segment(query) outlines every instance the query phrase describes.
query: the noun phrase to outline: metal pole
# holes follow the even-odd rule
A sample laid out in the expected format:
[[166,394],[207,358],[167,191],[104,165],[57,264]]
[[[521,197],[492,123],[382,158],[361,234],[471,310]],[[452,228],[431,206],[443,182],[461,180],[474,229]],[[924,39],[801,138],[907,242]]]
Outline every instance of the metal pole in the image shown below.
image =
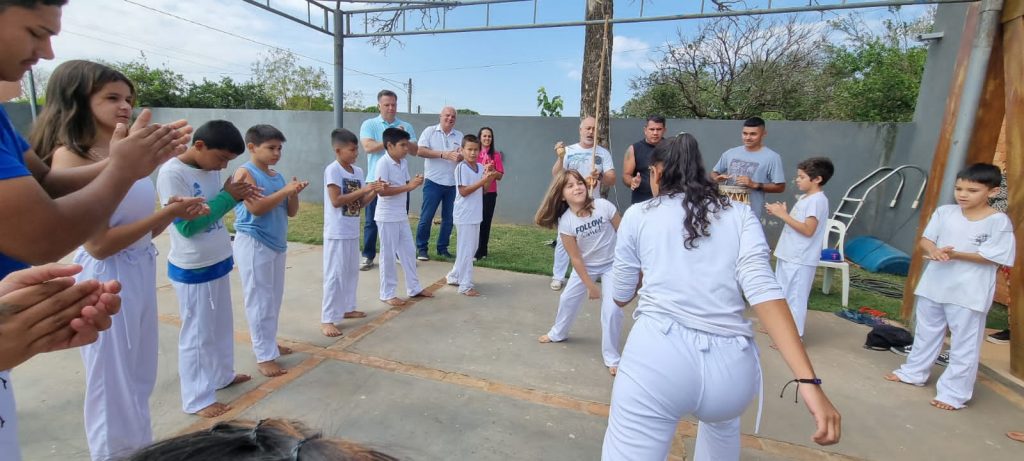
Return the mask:
[[32,120],[35,121],[37,117],[38,112],[37,101],[37,96],[35,88],[34,71],[30,68],[28,72],[29,88],[29,101],[31,116]]
[[407,109],[408,113],[412,114],[412,78],[408,78],[407,91]]
[[333,108],[335,124],[336,128],[343,128],[344,101],[343,69],[344,59],[344,54],[343,50],[344,42],[344,17],[341,9],[335,9],[334,14],[334,32],[333,36],[334,44],[334,81]]
[[953,131],[950,150],[946,162],[941,184],[939,203],[951,203],[953,196],[949,193],[954,190],[957,172],[965,166],[975,122],[975,117],[979,107],[995,35],[999,29],[1003,0],[983,0],[980,10],[978,28],[974,38],[964,79],[963,90]]

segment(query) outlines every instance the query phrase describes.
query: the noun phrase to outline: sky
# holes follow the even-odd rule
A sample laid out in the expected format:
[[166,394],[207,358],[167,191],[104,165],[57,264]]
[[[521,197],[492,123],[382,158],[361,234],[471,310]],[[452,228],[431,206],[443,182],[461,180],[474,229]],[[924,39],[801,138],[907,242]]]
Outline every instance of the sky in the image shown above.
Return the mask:
[[[362,105],[374,105],[376,92],[387,87],[399,95],[399,112],[406,112],[407,95],[404,83],[413,80],[412,112],[436,113],[445,105],[471,109],[486,115],[537,116],[537,89],[543,85],[550,97],[560,95],[565,102],[564,116],[578,115],[584,30],[581,26],[545,29],[478,32],[407,36],[382,51],[363,37],[344,40],[344,91],[362,93]],[[241,82],[251,79],[251,65],[267,54],[289,50],[297,55],[299,65],[322,67],[333,80],[333,38],[240,0],[71,0],[63,10],[62,31],[53,41],[56,60],[40,62],[36,67],[48,70],[67,59],[100,59],[113,62],[143,59],[152,67],[169,67],[190,80],[218,80],[224,75]],[[691,33],[697,24],[694,20],[613,25],[611,108],[617,111],[632,95],[629,82],[653,69],[652,60],[681,34]],[[643,17],[697,12],[700,0],[616,0],[615,17],[638,17],[643,5]],[[586,0],[536,0],[538,23],[583,20]],[[531,23],[534,16],[534,1],[490,5],[491,25]],[[482,6],[457,7],[444,18],[448,27],[484,26],[487,10]],[[272,6],[306,17],[306,0],[270,0]],[[870,21],[881,17],[886,11],[877,8],[863,11]],[[806,0],[775,0],[772,5],[806,4]],[[906,7],[904,17],[919,14],[922,7]],[[353,29],[361,30],[362,16],[352,16]],[[806,21],[822,21],[822,14],[805,14]],[[342,5],[342,9],[365,9],[365,5]],[[839,3],[839,0],[823,0],[818,3]]]

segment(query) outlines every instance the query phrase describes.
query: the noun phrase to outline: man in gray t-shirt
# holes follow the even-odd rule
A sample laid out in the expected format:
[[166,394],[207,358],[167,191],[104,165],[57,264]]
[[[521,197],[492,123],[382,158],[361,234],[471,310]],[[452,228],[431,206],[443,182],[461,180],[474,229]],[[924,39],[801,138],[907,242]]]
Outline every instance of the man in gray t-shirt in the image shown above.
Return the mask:
[[759,117],[753,117],[745,121],[741,132],[743,145],[727,150],[712,169],[711,176],[715,181],[731,186],[739,186],[745,188],[748,193],[750,206],[759,218],[764,216],[765,193],[782,193],[785,189],[785,180],[784,169],[780,155],[763,144],[763,138],[766,133],[764,120]]

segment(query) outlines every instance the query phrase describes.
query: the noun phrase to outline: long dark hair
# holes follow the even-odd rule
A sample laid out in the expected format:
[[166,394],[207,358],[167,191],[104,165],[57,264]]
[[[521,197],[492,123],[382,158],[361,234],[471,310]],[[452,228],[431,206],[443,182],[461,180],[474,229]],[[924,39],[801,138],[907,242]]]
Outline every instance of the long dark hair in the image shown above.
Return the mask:
[[[490,152],[492,153],[497,152],[496,143],[496,138],[494,134],[494,130],[491,128],[486,126],[479,129],[477,135],[477,139],[482,139],[482,132],[487,129],[491,133],[492,139],[492,143],[490,147]],[[481,144],[481,148],[483,147]]]
[[682,133],[674,138],[663,141],[654,149],[650,161],[651,165],[661,165],[662,171],[658,184],[658,195],[671,197],[682,195],[683,208],[686,212],[683,224],[686,235],[684,242],[685,248],[690,249],[697,247],[696,241],[700,238],[710,236],[709,228],[711,217],[721,211],[731,206],[729,199],[719,193],[717,184],[711,180],[706,171],[698,143],[694,136],[687,133]]
[[39,156],[48,162],[55,150],[63,146],[80,156],[89,158],[88,152],[93,146],[97,132],[94,116],[90,107],[90,98],[107,84],[114,82],[125,82],[134,96],[136,92],[134,85],[124,74],[103,64],[82,60],[73,60],[62,63],[53,71],[47,84],[46,99],[43,109],[30,134],[30,142]]

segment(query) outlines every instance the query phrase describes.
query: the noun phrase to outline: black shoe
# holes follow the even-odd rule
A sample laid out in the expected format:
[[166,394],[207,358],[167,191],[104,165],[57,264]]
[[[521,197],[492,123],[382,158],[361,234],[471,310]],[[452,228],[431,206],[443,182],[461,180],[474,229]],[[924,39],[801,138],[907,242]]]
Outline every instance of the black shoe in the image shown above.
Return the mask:
[[950,358],[949,351],[944,351],[946,352],[941,352],[934,362],[937,365],[945,367],[948,366]]
[[419,250],[417,256],[417,260],[422,261],[428,261],[429,259],[428,254],[426,250]]
[[454,256],[447,251],[440,251],[437,253],[439,257],[447,259],[454,259]]
[[998,344],[1005,344],[1009,343],[1010,339],[1010,329],[1005,329],[1001,331],[987,336],[986,341],[991,343]]
[[890,351],[898,355],[904,356],[908,356],[912,349],[912,345],[908,345],[906,346],[894,346],[890,348]]
[[543,242],[545,243],[543,244],[553,248],[556,247],[556,240],[553,239],[553,240]]

